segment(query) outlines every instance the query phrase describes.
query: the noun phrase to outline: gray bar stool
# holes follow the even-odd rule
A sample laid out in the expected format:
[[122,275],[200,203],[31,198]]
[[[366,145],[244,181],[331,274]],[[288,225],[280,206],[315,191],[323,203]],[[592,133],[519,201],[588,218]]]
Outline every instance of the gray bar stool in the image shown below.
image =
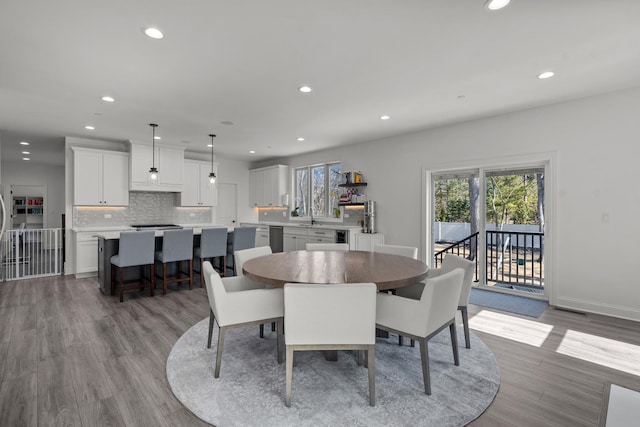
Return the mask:
[[234,256],[234,252],[255,247],[256,231],[257,227],[253,226],[245,226],[243,227],[235,227],[233,232],[228,234],[227,255],[228,258],[226,267],[233,270],[233,275],[236,275],[236,266]]
[[[155,280],[153,268],[154,264],[155,231],[128,231],[120,233],[119,244],[119,253],[110,257],[111,269],[111,295],[115,295],[115,270],[118,266],[118,276],[120,299],[122,303],[124,290],[143,289],[149,285],[151,296],[154,296]],[[124,268],[138,266],[140,267],[140,280],[124,281]],[[144,270],[144,266],[149,266],[149,281],[145,284]]]
[[200,246],[194,250],[195,257],[200,258],[200,274],[201,288],[203,288],[205,284],[204,280],[203,267],[205,261],[211,259],[213,266],[213,258],[221,258],[219,269],[221,276],[225,276],[226,264],[227,236],[228,232],[226,227],[211,227],[209,228],[202,228],[200,240]]
[[[162,263],[162,276],[163,286],[163,295],[166,294],[168,284],[185,282],[189,281],[189,289],[192,289],[193,261],[193,229],[187,227],[186,229],[168,230],[164,230],[163,239],[162,250],[155,253],[155,261]],[[177,262],[176,275],[167,277],[167,263]],[[183,261],[188,261],[189,268],[188,271],[182,271],[181,266]],[[180,277],[181,273],[186,275],[186,277]]]

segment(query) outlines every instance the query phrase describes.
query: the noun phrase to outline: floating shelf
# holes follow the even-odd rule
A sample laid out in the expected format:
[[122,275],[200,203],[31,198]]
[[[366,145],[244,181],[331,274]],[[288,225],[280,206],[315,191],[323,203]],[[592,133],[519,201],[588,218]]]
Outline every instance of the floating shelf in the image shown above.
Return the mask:
[[352,203],[348,202],[350,203],[338,203],[339,206],[364,206],[364,203]]
[[367,183],[365,182],[361,182],[359,183],[341,184],[338,185],[338,187],[348,188],[355,187],[367,186]]

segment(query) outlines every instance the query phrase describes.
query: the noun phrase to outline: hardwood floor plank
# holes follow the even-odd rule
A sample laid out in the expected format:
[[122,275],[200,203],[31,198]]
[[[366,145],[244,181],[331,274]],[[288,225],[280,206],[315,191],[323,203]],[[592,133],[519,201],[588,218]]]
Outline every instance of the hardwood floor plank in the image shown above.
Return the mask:
[[83,427],[127,426],[119,409],[115,397],[109,397],[81,407],[79,411]]
[[30,373],[19,377],[4,381],[0,385],[0,419],[3,425],[15,427],[26,426],[35,426],[37,421],[37,385],[35,373]]
[[2,377],[4,381],[21,377],[27,374],[37,374],[37,331],[34,329],[28,331],[20,332],[13,331],[4,363]]
[[105,399],[111,396],[110,388],[107,385],[106,370],[102,361],[97,358],[91,343],[71,347],[68,351],[70,359],[70,370],[77,402],[80,407]]
[[44,393],[38,393],[38,426],[60,426],[71,427],[76,426],[81,427],[82,425],[78,408],[75,398],[74,392],[72,387],[61,387],[57,388],[48,388]]
[[58,389],[68,389],[73,390],[74,386],[71,374],[71,362],[70,357],[66,354],[59,354],[47,359],[38,361],[38,370],[37,377],[38,395],[45,393],[54,392]]

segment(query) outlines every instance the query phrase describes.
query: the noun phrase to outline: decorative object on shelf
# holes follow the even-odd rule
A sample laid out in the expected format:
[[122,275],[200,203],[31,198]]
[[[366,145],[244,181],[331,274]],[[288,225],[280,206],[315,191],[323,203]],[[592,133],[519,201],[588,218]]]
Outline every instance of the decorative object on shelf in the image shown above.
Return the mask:
[[214,172],[214,161],[213,146],[214,148],[213,139],[217,136],[214,134],[209,134],[209,137],[211,137],[211,171],[209,175],[208,174],[210,184],[215,184],[216,180],[216,175]]
[[151,181],[157,181],[158,177],[158,170],[155,166],[155,130],[158,125],[152,123],[148,125],[152,127],[152,166],[149,171],[149,177]]
[[340,208],[336,207],[333,208],[334,217],[336,218],[340,218],[341,213]]
[[291,212],[291,216],[294,217],[298,217],[299,215],[299,207],[295,207]]

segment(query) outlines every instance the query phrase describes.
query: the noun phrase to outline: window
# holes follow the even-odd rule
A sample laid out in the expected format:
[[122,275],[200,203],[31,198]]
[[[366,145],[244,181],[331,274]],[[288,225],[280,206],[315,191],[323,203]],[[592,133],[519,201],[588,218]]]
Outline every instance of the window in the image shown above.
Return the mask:
[[316,165],[296,168],[294,172],[295,198],[295,204],[294,208],[297,208],[298,216],[317,218],[325,217],[323,218],[335,217],[335,210],[338,209],[338,202],[339,196],[338,187],[342,180],[340,163],[329,163],[331,164]]

